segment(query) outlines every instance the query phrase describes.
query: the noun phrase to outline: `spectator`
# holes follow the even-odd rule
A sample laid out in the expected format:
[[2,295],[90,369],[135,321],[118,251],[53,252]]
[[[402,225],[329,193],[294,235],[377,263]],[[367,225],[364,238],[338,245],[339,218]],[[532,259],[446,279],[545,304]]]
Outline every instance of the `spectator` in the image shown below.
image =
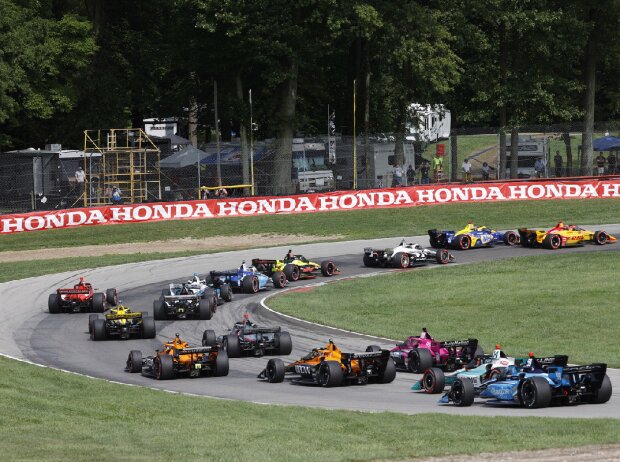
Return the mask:
[[538,158],[535,163],[534,168],[536,175],[537,178],[543,178],[544,176],[544,172],[545,168],[544,163],[541,158]]
[[411,164],[410,164],[407,170],[406,175],[407,181],[407,185],[411,185],[415,183],[415,171],[412,166]]
[[397,161],[394,165],[392,187],[400,186],[402,183],[403,170],[400,166],[398,162]]
[[78,167],[74,175],[78,189],[78,195],[81,196],[84,194],[85,190],[85,173],[83,170],[82,166],[78,166]]
[[441,180],[442,179],[443,167],[443,158],[435,154],[435,156],[432,161],[434,177],[437,182]]
[[122,194],[121,190],[117,187],[116,186],[112,188],[112,195],[111,200],[114,205],[118,205],[123,203]]
[[430,182],[429,173],[430,169],[430,165],[428,161],[424,160],[420,168],[421,180],[421,184],[429,184]]
[[615,154],[615,151],[611,151],[607,159],[608,165],[608,170],[609,174],[614,174],[616,173],[617,165],[617,158]]
[[210,198],[210,193],[208,189],[204,187],[201,187],[202,191],[201,198],[204,200],[206,200]]
[[471,163],[470,163],[468,158],[465,158],[462,164],[463,178],[463,182],[467,183],[471,182]]
[[606,160],[602,153],[599,153],[599,154],[596,158],[597,171],[598,175],[604,175],[605,171],[605,164]]
[[557,177],[561,177],[562,175],[562,167],[563,159],[560,153],[557,149],[555,157],[554,155],[555,175]]
[[489,180],[490,174],[490,170],[493,169],[487,162],[483,162],[482,168],[482,172],[483,180]]
[[214,194],[215,198],[219,199],[223,199],[227,197],[228,195],[228,193],[226,189],[222,187],[221,187],[217,189]]

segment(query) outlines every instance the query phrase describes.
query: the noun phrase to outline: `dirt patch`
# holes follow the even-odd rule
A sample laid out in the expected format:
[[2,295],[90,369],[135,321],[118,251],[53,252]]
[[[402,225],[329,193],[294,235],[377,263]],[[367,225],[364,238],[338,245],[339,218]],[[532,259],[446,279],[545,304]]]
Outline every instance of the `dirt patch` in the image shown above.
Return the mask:
[[100,255],[150,253],[162,253],[188,251],[198,251],[213,252],[254,248],[258,246],[277,246],[291,244],[343,239],[343,236],[337,235],[324,236],[304,235],[249,234],[251,235],[227,236],[221,236],[199,239],[186,238],[162,241],[143,242],[103,245],[92,245],[63,248],[52,248],[18,251],[0,252],[0,262],[11,262],[76,257],[84,257]]
[[418,459],[412,459],[416,462],[463,462],[486,461],[521,461],[526,460],[529,462],[559,462],[570,461],[609,462],[620,460],[620,445],[593,445],[576,448],[565,448],[528,451],[501,452],[495,453],[484,453],[468,456],[447,456]]

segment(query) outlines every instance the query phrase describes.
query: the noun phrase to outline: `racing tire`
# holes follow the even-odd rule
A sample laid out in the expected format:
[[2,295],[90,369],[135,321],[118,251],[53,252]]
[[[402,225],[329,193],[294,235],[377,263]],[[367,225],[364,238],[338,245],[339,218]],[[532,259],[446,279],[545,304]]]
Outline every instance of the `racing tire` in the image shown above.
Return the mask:
[[257,276],[253,275],[245,275],[242,280],[242,288],[244,293],[254,294],[259,291],[259,281]]
[[474,385],[472,381],[466,378],[457,378],[451,388],[450,393],[450,398],[454,404],[458,407],[465,407],[470,406],[473,404],[475,397],[475,390]]
[[215,364],[214,376],[218,377],[227,376],[229,372],[229,358],[225,350],[219,350],[216,357]]
[[513,246],[518,244],[520,239],[519,240],[519,235],[513,231],[508,231],[504,234],[503,238],[503,242],[508,246]]
[[288,264],[284,266],[283,271],[285,275],[288,280],[293,282],[298,281],[300,276],[300,272],[299,267],[293,264]]
[[265,371],[265,376],[269,383],[280,383],[284,381],[285,375],[285,365],[282,360],[277,358],[273,358],[268,361]]
[[55,293],[54,294],[50,294],[48,300],[48,309],[51,314],[53,314],[60,313],[61,309],[61,297],[59,294]]
[[385,384],[393,382],[396,376],[396,367],[394,361],[389,357],[384,369],[379,372],[378,379],[379,383]]
[[432,237],[432,235],[429,239],[431,247],[437,249],[444,247],[439,240],[435,237]]
[[365,267],[375,267],[376,265],[375,260],[371,258],[368,254],[365,253],[363,257],[363,262]]
[[595,390],[590,398],[590,403],[595,404],[599,404],[606,403],[611,398],[612,392],[612,385],[609,376],[605,375],[601,384],[601,387],[597,390]]
[[278,342],[278,352],[277,354],[286,356],[291,354],[292,350],[292,340],[290,334],[287,332],[281,332],[276,334],[276,338]]
[[422,387],[426,393],[431,394],[437,394],[442,393],[445,387],[445,376],[443,372],[440,368],[433,367],[425,371],[422,378]]
[[368,345],[365,351],[368,352],[378,352],[382,351],[381,347],[377,345]]
[[218,298],[217,294],[214,290],[211,295],[211,307],[213,315],[217,310],[218,304]]
[[232,301],[233,297],[233,292],[231,287],[229,283],[225,283],[221,285],[220,290],[220,295],[222,299],[226,302],[228,302]]
[[593,238],[593,242],[598,245],[603,245],[607,243],[608,239],[608,235],[603,231],[596,231],[594,234]]
[[155,320],[164,320],[167,318],[166,313],[166,309],[165,302],[162,300],[155,300],[153,303],[153,316]]
[[558,249],[561,245],[562,240],[560,236],[557,234],[548,234],[544,239],[542,244],[544,248],[554,250]]
[[142,322],[142,338],[146,339],[150,339],[155,338],[156,334],[156,326],[155,321],[153,317],[143,315]]
[[455,244],[455,248],[459,250],[466,250],[470,249],[471,245],[471,237],[467,235],[460,235],[456,236]]
[[332,387],[337,387],[342,385],[344,378],[342,369],[340,363],[337,361],[324,361],[319,367],[317,378],[320,385],[327,388]]
[[100,318],[99,317],[97,314],[90,314],[89,317],[88,328],[89,326],[89,333],[90,335],[93,331],[93,325],[95,320]]
[[114,288],[110,289],[107,289],[105,294],[106,296],[106,302],[111,306],[116,306],[118,303],[118,297],[117,290]]
[[397,252],[392,258],[392,266],[396,268],[408,268],[410,264],[410,258],[409,254],[401,252]]
[[549,406],[551,402],[551,388],[547,380],[542,377],[531,377],[525,380],[524,380],[520,387],[519,394],[519,400],[522,406],[531,409],[544,408]]
[[106,307],[105,295],[102,293],[95,293],[93,294],[92,303],[92,310],[93,312],[102,313],[105,311]]
[[217,298],[217,295],[214,289],[210,288],[206,288],[203,292],[201,296],[201,299],[206,299],[213,296],[214,294]]
[[448,250],[446,249],[441,249],[436,252],[435,260],[436,259],[437,264],[448,264],[450,261],[450,254]]
[[422,348],[414,348],[409,354],[409,362],[408,366],[410,371],[414,373],[422,373],[433,366],[433,358],[431,353],[428,349]]
[[105,340],[107,336],[106,334],[105,319],[98,319],[93,322],[93,330],[91,334],[91,340],[98,341]]
[[330,277],[334,275],[336,271],[336,266],[334,262],[330,260],[325,261],[321,262],[321,271],[322,275],[326,277]]
[[213,298],[211,297],[204,300],[200,303],[199,312],[199,318],[202,320],[209,320],[213,317],[214,309],[213,302]]
[[142,355],[141,351],[137,350],[131,350],[127,359],[126,368],[129,373],[136,373],[141,372],[142,366]]
[[285,274],[281,271],[277,271],[273,273],[272,278],[273,284],[275,288],[282,288],[286,285],[287,279]]
[[224,346],[226,351],[229,358],[237,358],[241,357],[241,350],[238,336],[232,335],[226,335],[224,338]]
[[202,341],[202,346],[216,346],[217,344],[217,338],[215,332],[212,330],[206,330],[203,332]]
[[159,354],[154,358],[153,363],[154,375],[157,380],[168,380],[174,378],[174,362],[172,356],[165,354]]

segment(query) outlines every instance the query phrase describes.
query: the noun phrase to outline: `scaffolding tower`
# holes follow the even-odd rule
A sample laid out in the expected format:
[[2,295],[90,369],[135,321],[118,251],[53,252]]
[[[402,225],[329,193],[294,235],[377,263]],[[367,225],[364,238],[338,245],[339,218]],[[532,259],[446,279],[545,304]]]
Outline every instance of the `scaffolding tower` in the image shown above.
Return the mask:
[[84,206],[104,205],[111,203],[112,192],[115,187],[120,189],[123,202],[132,204],[156,200],[161,200],[160,161],[160,151],[143,129],[84,130],[84,168],[86,179],[83,196]]

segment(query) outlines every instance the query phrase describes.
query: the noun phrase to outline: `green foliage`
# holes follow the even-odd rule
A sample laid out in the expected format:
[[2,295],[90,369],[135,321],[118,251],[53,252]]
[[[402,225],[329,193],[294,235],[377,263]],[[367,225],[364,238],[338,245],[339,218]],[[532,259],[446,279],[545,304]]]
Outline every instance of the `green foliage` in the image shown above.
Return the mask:
[[[499,440],[503,451],[619,443],[620,424],[618,419],[562,419],[531,417],[479,417],[433,414],[411,416],[394,413],[369,413],[284,406],[267,406],[248,403],[179,395],[142,388],[124,386],[37,367],[0,358],[0,437],[3,442],[3,457],[7,460],[172,460],[176,459],[222,461],[242,460],[265,461],[307,461],[310,453],[299,448],[312,448],[312,458],[333,461],[399,460],[422,457],[497,451]],[[211,380],[228,380],[224,378],[201,378],[207,388]],[[462,436],[466,427],[467,437]]]

